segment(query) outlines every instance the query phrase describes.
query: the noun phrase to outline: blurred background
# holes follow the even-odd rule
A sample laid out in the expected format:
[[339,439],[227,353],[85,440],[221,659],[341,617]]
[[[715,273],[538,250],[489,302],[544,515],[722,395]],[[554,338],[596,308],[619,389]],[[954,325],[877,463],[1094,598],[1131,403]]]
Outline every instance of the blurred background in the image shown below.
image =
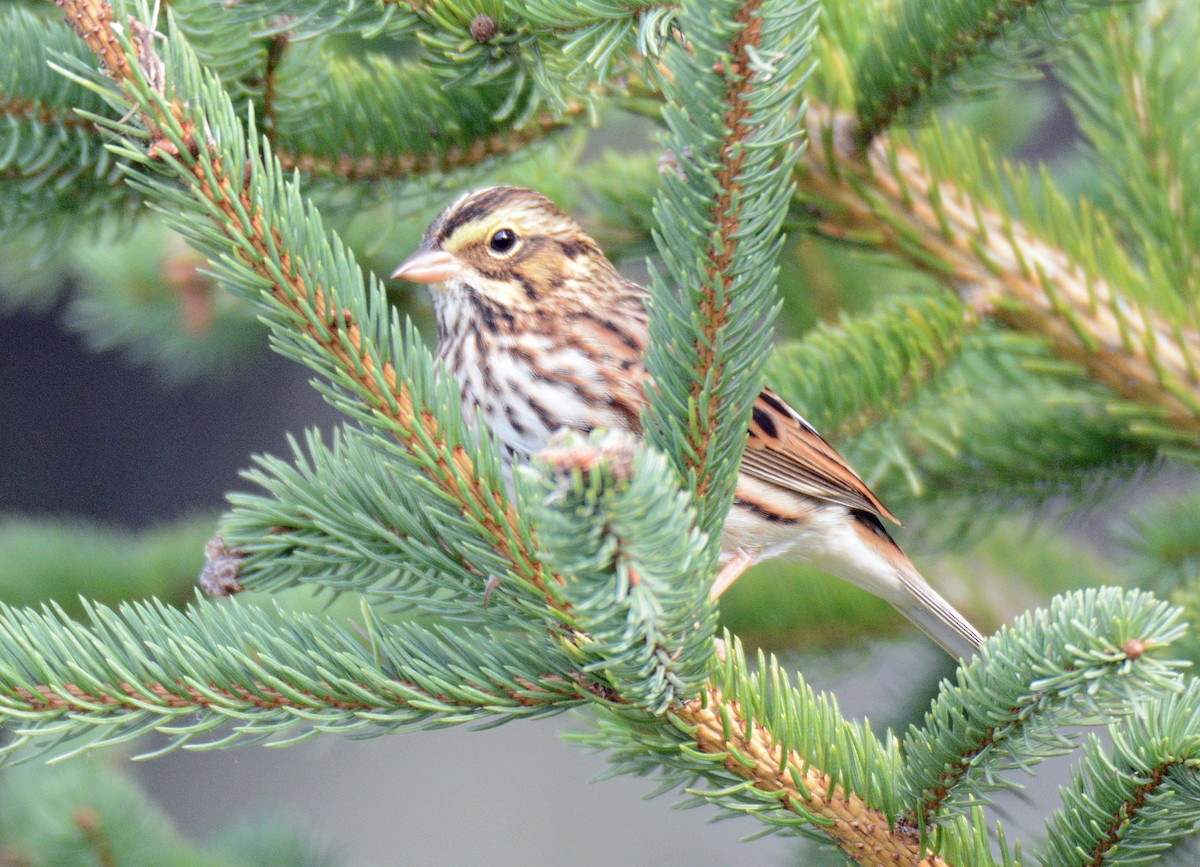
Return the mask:
[[[238,475],[255,453],[290,454],[286,437],[342,421],[309,385],[307,372],[270,354],[254,317],[212,286],[187,248],[155,226],[131,223],[117,240],[83,241],[46,258],[13,256],[0,267],[1,427],[0,520],[0,601],[23,606],[54,598],[70,608],[79,595],[109,601],[152,595],[187,602],[228,491],[249,486]],[[749,819],[706,824],[706,810],[677,811],[677,792],[643,803],[655,782],[624,777],[592,784],[605,761],[562,742],[560,732],[587,723],[569,716],[480,732],[458,729],[354,741],[325,736],[298,746],[172,754],[134,765],[128,755],[157,746],[152,737],[125,753],[106,752],[48,768],[38,765],[0,771],[0,864],[51,863],[34,832],[72,834],[90,842],[91,863],[109,864],[89,810],[117,810],[106,800],[118,788],[141,810],[161,813],[161,833],[176,842],[179,863],[269,863],[289,851],[287,863],[346,864],[486,862],[497,865],[729,863],[837,864],[841,858],[806,841],[773,837],[742,843],[761,828]],[[884,498],[903,517],[916,513],[900,540],[923,571],[987,631],[1069,587],[1129,581],[1145,575],[1129,531],[1160,501],[1195,489],[1197,475],[1183,463],[1152,461],[1131,472],[1110,472],[1083,497],[998,502],[986,522],[915,510],[916,490]],[[777,654],[817,688],[835,693],[845,714],[897,732],[919,719],[941,679],[953,670],[945,657],[877,599],[826,577],[774,564],[757,569],[722,601],[724,623],[754,647]],[[384,274],[407,254],[430,218],[459,191],[496,179],[540,187],[577,214],[634,278],[652,249],[645,227],[657,158],[651,124],[630,114],[605,114],[603,135],[565,134],[503,168],[425,185],[406,202],[339,212],[331,219],[370,266]],[[1065,190],[1087,193],[1096,176],[1087,171],[1071,116],[1052,78],[1045,82],[1020,81],[954,111],[958,121],[1014,159],[1045,162]],[[806,333],[814,324],[868,309],[880,297],[923,285],[916,272],[902,278],[876,261],[810,238],[790,244],[783,260],[781,341]],[[994,812],[1013,836],[1037,836],[1068,764],[1044,764],[1023,795],[1001,797]],[[637,160],[644,168],[643,199],[605,186],[606,160]],[[391,296],[432,337],[428,299],[399,285]],[[288,594],[285,605],[314,607],[302,594]],[[52,813],[66,809],[70,820],[56,824]]]

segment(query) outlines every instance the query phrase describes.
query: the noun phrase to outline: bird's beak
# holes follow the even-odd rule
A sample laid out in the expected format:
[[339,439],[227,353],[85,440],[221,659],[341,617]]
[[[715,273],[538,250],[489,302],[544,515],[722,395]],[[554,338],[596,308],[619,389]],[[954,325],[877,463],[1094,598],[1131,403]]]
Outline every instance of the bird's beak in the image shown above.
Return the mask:
[[418,249],[391,274],[392,279],[402,279],[412,282],[429,284],[442,282],[452,278],[460,271],[461,265],[454,255],[445,251],[422,249]]

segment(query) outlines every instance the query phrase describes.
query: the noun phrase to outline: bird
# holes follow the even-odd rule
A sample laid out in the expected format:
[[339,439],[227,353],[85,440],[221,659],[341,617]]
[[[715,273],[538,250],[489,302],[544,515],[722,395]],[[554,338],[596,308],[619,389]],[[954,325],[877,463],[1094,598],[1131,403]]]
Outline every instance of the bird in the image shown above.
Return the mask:
[[[435,358],[440,370],[457,376],[463,413],[469,424],[480,418],[499,443],[506,471],[528,460],[563,430],[587,434],[600,428],[640,437],[647,388],[654,387],[645,365],[649,318],[647,289],[623,277],[592,238],[571,218],[540,193],[517,186],[494,186],[468,192],[451,203],[431,223],[416,250],[392,273],[393,278],[430,286],[437,328]],[[983,640],[971,623],[932,588],[886,530],[883,521],[900,524],[836,450],[780,396],[765,386],[754,402],[734,496],[721,533],[721,568],[709,592],[718,599],[753,562],[781,556],[845,579],[886,600],[953,657],[969,661]]]

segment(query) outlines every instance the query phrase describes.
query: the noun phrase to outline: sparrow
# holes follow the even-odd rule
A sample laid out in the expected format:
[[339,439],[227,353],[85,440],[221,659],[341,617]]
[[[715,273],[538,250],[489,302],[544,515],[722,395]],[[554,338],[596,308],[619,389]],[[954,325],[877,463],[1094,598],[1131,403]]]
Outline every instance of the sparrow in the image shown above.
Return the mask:
[[[653,386],[644,364],[648,333],[647,289],[621,276],[593,239],[573,220],[536,191],[513,186],[496,186],[469,192],[450,204],[430,225],[418,249],[397,268],[392,278],[430,285],[437,325],[436,359],[441,369],[457,377],[465,419],[482,421],[499,442],[508,471],[543,448],[562,429],[587,434],[596,429],[619,430],[638,438],[647,387]],[[838,576],[885,599],[955,658],[969,659],[981,645],[981,634],[927,582],[885,529],[884,521],[899,523],[837,451],[779,395],[765,387],[754,402],[734,497],[721,534],[722,566],[710,592],[717,599],[753,562],[781,556]]]

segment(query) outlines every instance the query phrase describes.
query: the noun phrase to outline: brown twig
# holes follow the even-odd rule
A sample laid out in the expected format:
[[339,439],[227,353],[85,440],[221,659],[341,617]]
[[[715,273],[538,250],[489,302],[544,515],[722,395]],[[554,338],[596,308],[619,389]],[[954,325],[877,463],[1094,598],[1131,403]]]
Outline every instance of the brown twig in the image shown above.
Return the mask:
[[278,71],[290,42],[290,36],[286,31],[274,35],[269,41],[262,80],[263,120],[263,131],[273,150],[276,146],[276,111],[275,107]]
[[1144,806],[1147,800],[1162,784],[1169,772],[1178,763],[1170,762],[1156,768],[1146,781],[1136,787],[1131,797],[1125,799],[1117,815],[1113,817],[1106,829],[1103,837],[1088,854],[1088,860],[1082,863],[1083,867],[1103,867],[1109,852],[1120,842],[1123,832],[1136,812]]
[[[70,683],[58,688],[42,685],[32,689],[8,687],[28,711],[86,713],[98,710],[146,710],[153,707],[183,711],[255,708],[261,710],[295,709],[304,710],[327,708],[347,711],[376,712],[398,705],[408,705],[412,701],[391,694],[372,701],[337,698],[332,695],[292,691],[287,694],[258,682],[253,688],[234,686],[217,687],[211,685],[203,690],[182,684],[144,683],[133,684],[121,682],[110,686],[104,691],[88,691]],[[532,684],[522,684],[523,690],[497,690],[496,685],[484,683],[463,684],[480,694],[493,696],[497,704],[531,707],[562,703],[585,692],[601,698],[607,698],[600,689],[579,681],[563,680],[561,692]],[[446,695],[426,693],[411,682],[395,680],[396,687],[413,695],[445,705],[467,708],[478,707],[481,702],[456,700]],[[11,706],[11,701],[0,696],[0,707]],[[361,691],[370,691],[370,686],[359,684]]]
[[70,129],[83,129],[95,130],[95,123],[75,115],[71,110],[47,106],[37,101],[0,95],[0,116],[29,120]]
[[769,732],[755,721],[746,719],[738,703],[723,696],[717,688],[709,685],[704,695],[675,709],[674,715],[692,731],[697,747],[705,753],[726,755],[725,768],[753,782],[759,790],[778,794],[780,807],[806,815],[810,814],[828,823],[817,826],[857,863],[873,867],[916,865],[923,867],[946,867],[944,859],[921,851],[918,835],[913,827],[899,824],[893,827],[888,817],[845,790],[793,751],[785,756]]
[[488,159],[516,152],[554,132],[568,127],[572,121],[586,113],[582,105],[574,102],[563,115],[544,114],[517,129],[497,131],[464,145],[451,147],[444,151],[423,154],[397,153],[383,155],[367,154],[344,154],[334,157],[292,152],[277,147],[276,154],[284,170],[298,169],[308,174],[348,181],[383,179],[399,179],[436,172],[445,172],[478,165]]

